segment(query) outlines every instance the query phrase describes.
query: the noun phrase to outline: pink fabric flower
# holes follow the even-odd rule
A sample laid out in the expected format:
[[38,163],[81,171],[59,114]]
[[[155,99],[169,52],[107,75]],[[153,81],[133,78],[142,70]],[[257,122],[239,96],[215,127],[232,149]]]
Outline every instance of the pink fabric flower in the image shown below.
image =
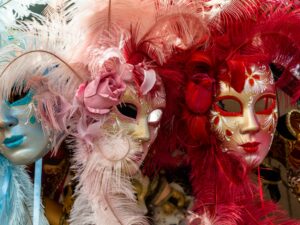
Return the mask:
[[119,103],[121,95],[123,94],[126,88],[126,84],[118,74],[114,73],[105,73],[107,74],[102,74],[91,81],[80,85],[77,91],[76,96],[78,102],[89,112],[95,114],[105,114],[109,112],[112,106],[116,105]]

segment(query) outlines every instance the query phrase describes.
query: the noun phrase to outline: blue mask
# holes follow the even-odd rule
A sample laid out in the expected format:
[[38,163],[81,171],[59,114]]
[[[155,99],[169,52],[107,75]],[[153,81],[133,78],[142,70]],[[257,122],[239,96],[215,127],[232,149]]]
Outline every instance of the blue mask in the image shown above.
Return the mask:
[[23,165],[30,164],[42,157],[50,150],[49,138],[49,134],[42,129],[40,122],[36,119],[34,109],[34,104],[32,100],[32,94],[29,92],[23,95],[9,101],[0,100],[0,152],[10,161],[15,164]]

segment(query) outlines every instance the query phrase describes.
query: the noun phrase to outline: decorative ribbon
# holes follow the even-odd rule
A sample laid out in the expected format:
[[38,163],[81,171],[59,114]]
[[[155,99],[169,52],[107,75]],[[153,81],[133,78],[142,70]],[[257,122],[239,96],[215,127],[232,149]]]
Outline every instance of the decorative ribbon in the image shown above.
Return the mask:
[[41,186],[42,168],[42,159],[40,159],[35,162],[34,185],[34,195],[33,214],[33,225],[39,225],[40,214],[41,202]]
[[11,188],[10,188],[12,176],[12,168],[9,163],[4,157],[0,156],[0,166],[2,167],[0,170],[2,170],[4,174],[0,174],[0,213],[1,223],[5,224],[9,224],[11,209]]

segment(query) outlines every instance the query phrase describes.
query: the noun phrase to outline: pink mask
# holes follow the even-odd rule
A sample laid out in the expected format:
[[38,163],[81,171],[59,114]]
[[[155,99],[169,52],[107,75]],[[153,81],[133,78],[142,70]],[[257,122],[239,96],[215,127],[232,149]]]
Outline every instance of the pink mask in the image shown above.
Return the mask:
[[276,127],[278,115],[277,111],[276,90],[272,74],[268,66],[252,64],[245,68],[245,80],[244,89],[239,93],[226,82],[220,81],[220,93],[216,96],[211,113],[211,117],[212,129],[217,135],[221,143],[221,148],[223,152],[240,155],[247,163],[249,167],[256,167],[263,161],[269,150]]

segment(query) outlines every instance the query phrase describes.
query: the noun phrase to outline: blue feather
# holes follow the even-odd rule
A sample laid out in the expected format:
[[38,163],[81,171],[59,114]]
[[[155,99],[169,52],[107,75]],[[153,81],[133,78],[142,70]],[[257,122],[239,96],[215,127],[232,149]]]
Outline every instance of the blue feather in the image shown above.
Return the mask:
[[[34,210],[33,203],[33,199],[34,194],[33,187],[32,183],[24,167],[19,165],[14,165],[7,160],[4,156],[0,154],[0,214],[1,224],[10,225],[32,225],[33,210]],[[49,224],[44,215],[43,207],[38,205],[36,210],[39,210],[38,217],[39,225],[49,225]]]
[[10,164],[7,159],[0,155],[0,214],[1,222],[4,224],[9,224],[9,218],[11,217],[10,213],[12,212],[11,197],[11,188],[10,188],[12,180],[12,168]]

